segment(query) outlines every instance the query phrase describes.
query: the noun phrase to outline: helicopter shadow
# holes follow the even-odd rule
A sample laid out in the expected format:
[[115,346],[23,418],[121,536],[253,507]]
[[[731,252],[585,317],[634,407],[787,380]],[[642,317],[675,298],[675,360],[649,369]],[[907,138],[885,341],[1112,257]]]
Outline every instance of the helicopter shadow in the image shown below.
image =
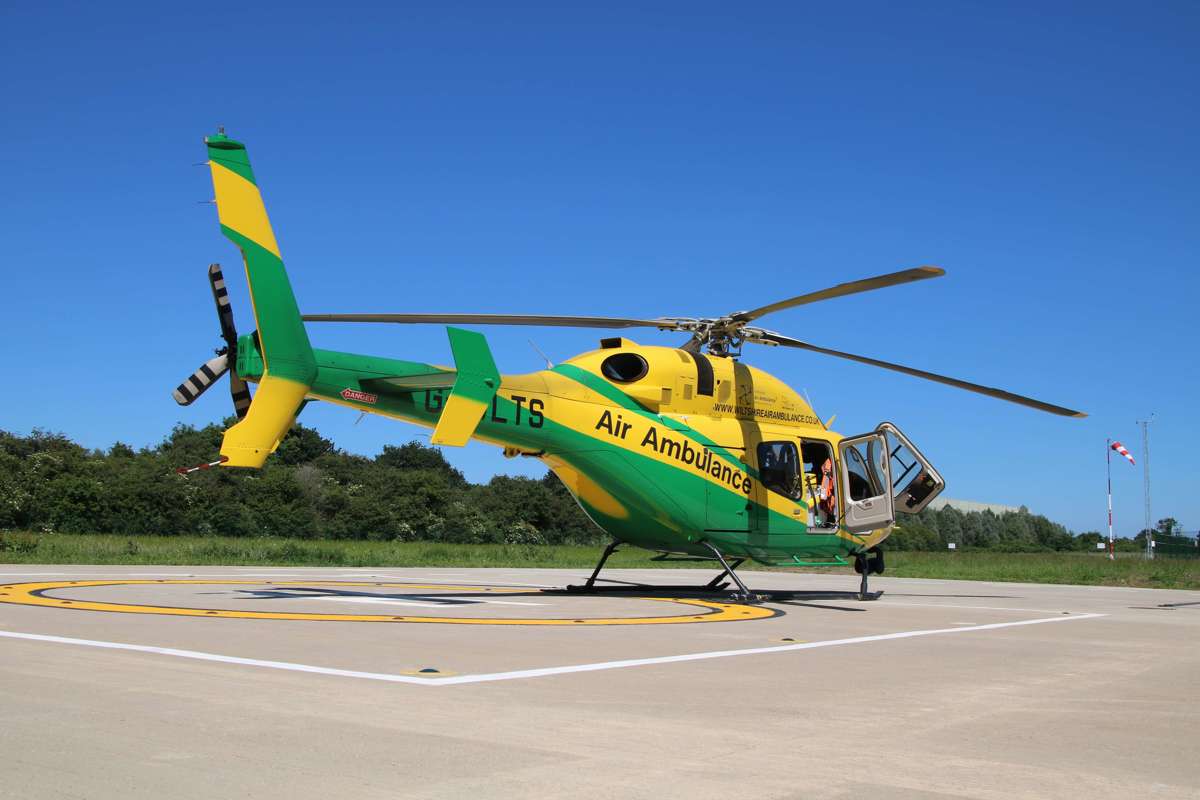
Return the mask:
[[[608,595],[646,597],[679,598],[710,600],[726,600],[729,594],[726,590],[704,586],[685,586],[653,585],[610,579],[599,579],[602,583],[615,585],[596,586],[589,589],[548,589],[542,591],[542,595],[564,595],[568,596],[591,595]],[[849,600],[858,603],[858,592],[840,592],[808,590],[756,590],[755,594],[759,595],[767,603],[836,611],[865,612],[865,608],[821,604],[813,601],[828,600]]]
[[[765,591],[760,593],[767,597],[770,603],[817,609],[861,613],[867,611],[858,599],[858,594],[853,592],[805,591]],[[849,600],[859,605],[850,607],[812,602],[820,600]]]
[[[330,598],[360,598],[380,600],[412,601],[450,605],[476,604],[486,599],[487,594],[479,592],[378,592],[297,585],[293,587],[265,589],[237,589],[236,594],[247,600],[264,600]],[[641,598],[727,600],[727,591],[700,586],[673,586],[640,584],[632,582],[609,580],[606,584],[619,584],[594,587],[590,590],[581,591],[564,588],[532,589],[525,591],[505,591],[494,596],[508,598],[528,598],[602,596]],[[805,608],[863,613],[867,608],[825,604],[817,601],[851,601],[859,603],[856,592],[808,591],[780,591],[764,590],[756,593],[767,603]]]

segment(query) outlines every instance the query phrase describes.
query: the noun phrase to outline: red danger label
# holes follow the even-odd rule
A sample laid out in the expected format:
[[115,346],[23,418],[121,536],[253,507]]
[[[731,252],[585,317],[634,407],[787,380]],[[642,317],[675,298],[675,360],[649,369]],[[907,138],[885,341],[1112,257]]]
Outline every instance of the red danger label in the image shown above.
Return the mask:
[[349,388],[345,388],[340,394],[345,400],[371,404],[377,403],[378,397],[376,394],[369,393]]

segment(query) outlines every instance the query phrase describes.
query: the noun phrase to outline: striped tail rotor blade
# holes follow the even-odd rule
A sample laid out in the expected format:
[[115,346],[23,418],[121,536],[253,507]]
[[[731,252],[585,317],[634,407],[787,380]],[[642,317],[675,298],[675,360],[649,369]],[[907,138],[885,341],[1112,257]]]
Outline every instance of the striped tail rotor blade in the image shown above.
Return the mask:
[[222,270],[218,263],[209,265],[208,275],[221,327],[221,334],[227,345],[228,360],[230,364],[230,390],[236,416],[239,420],[245,418],[251,403],[252,397],[247,384],[237,373],[235,363],[237,351],[237,333],[233,314]]
[[174,390],[173,396],[177,403],[184,406],[189,405],[207,389],[228,370],[228,356],[223,354],[215,357],[206,362]]
[[230,303],[227,289],[221,268],[219,264],[210,264],[208,271],[208,275],[219,319],[222,336],[230,347],[235,346],[237,336],[232,309]]
[[252,397],[247,384],[238,374],[236,369],[230,369],[230,389],[236,416],[240,420],[245,418],[251,403]]

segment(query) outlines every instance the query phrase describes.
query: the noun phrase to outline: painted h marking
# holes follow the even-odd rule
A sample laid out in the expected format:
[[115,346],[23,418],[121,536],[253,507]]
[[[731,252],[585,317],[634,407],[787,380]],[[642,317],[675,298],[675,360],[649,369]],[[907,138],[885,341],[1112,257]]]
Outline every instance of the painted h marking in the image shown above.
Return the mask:
[[295,663],[236,657],[195,651],[28,633],[0,631],[0,638],[7,638],[147,653],[196,660],[217,662],[272,669],[425,686],[443,686],[511,680],[662,664],[778,653],[946,634],[955,634],[1099,618],[1108,615],[1092,613],[959,627],[912,631],[776,646],[613,661],[483,674],[431,678],[330,668]]

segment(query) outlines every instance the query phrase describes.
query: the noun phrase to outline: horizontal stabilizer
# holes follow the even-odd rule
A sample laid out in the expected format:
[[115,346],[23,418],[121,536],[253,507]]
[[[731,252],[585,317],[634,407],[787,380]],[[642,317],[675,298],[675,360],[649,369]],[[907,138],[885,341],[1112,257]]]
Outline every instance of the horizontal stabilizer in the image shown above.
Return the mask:
[[456,382],[457,372],[449,370],[445,370],[433,373],[365,379],[359,381],[362,388],[383,393],[405,393],[433,389],[445,389],[452,388]]

